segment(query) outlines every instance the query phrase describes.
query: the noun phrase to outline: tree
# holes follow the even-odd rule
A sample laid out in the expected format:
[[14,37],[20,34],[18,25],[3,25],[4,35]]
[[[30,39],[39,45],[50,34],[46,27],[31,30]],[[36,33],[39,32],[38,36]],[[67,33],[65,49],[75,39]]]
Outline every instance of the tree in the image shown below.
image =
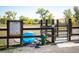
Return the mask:
[[70,20],[73,15],[70,9],[67,10],[65,10],[64,13],[65,17],[65,21],[68,22],[69,18]]
[[46,19],[48,19],[48,22],[51,23],[51,22],[54,17],[52,14],[53,13],[48,13]]
[[34,20],[32,19],[28,19],[27,24],[33,24],[34,22]]
[[22,16],[20,16],[19,19],[25,21],[29,20],[28,19],[28,17]]
[[34,22],[38,22],[38,19],[34,19]]
[[39,19],[33,19],[33,23],[36,24],[40,23],[39,22]]
[[50,11],[43,9],[45,8],[39,8],[36,13],[37,14],[39,14],[42,20],[45,20],[47,15],[49,12]]
[[29,18],[24,16],[20,16],[19,19],[23,21],[24,24],[28,24]]
[[12,20],[15,20],[16,19],[16,15],[17,13],[16,12],[12,12]]
[[76,19],[79,20],[79,9],[76,5],[74,8],[74,10]]
[[3,16],[4,24],[6,24],[8,19],[7,18],[6,16]]
[[7,11],[6,13],[5,11],[6,17],[7,15],[8,20],[15,20],[16,17],[15,17],[17,13],[13,11]]
[[1,15],[0,17],[0,25],[1,23]]
[[74,26],[78,25],[78,23],[74,15],[73,16],[71,19],[72,19],[72,26]]
[[6,24],[8,19],[6,18],[8,17],[4,16],[0,18],[1,25],[2,24]]

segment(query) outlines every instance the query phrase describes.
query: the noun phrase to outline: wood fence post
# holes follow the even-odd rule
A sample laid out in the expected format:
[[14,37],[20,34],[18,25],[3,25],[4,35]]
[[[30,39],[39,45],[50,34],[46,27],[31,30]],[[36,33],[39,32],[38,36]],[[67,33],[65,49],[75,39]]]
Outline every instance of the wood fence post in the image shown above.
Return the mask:
[[10,23],[8,19],[7,24],[7,48],[9,48],[9,26],[10,28],[9,23]]
[[51,28],[52,32],[51,30],[52,35],[51,40],[52,38],[52,43],[55,43],[55,30],[54,23],[54,19],[52,19],[52,30]]
[[[40,28],[42,28],[43,25],[42,23],[43,23],[42,19],[40,22]],[[41,36],[42,34],[42,29],[40,30]]]
[[[49,27],[48,26],[48,20],[45,20],[46,24],[45,22],[45,28]],[[48,29],[45,29],[45,33],[47,34]]]
[[20,40],[20,45],[22,48],[23,44],[22,42],[23,38],[23,21],[20,21],[20,29],[21,33]]
[[71,41],[71,37],[72,31],[72,24],[71,19],[69,19],[68,26],[68,37],[69,35],[68,40]]
[[59,29],[59,20],[57,18],[57,38],[59,35],[58,36]]
[[[40,36],[42,36],[42,33],[43,29],[42,31],[43,24],[43,20],[41,20],[40,23],[40,28],[41,28],[40,32]],[[45,43],[41,42],[42,45]],[[42,41],[42,38],[41,39]]]

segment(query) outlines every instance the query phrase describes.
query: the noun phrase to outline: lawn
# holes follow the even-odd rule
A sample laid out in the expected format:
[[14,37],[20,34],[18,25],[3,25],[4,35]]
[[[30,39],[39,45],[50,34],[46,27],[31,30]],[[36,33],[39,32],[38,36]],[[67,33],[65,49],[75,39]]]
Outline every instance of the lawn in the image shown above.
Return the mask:
[[4,24],[0,24],[0,28],[6,28],[8,26]]
[[0,47],[2,47],[6,45],[5,39],[0,39]]

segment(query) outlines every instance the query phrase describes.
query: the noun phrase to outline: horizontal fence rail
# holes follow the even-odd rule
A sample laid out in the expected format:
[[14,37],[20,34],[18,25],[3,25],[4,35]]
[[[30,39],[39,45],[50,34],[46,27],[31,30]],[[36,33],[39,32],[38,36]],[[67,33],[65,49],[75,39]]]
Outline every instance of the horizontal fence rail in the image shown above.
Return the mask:
[[[37,36],[22,36],[24,38],[35,37],[42,37],[39,35]],[[21,36],[9,36],[9,38],[20,38]],[[3,38],[5,38],[3,39],[7,38],[7,36],[4,36],[0,37],[0,39]]]
[[78,34],[73,33],[73,34],[70,35],[79,35],[79,34]]
[[[23,30],[39,30],[44,29],[42,30],[49,29],[53,29],[53,27],[46,27],[48,28],[44,27],[46,28],[42,27],[44,28],[23,28]],[[6,28],[0,28],[0,31],[6,31],[8,29]]]
[[0,31],[7,31],[7,28],[0,28]]
[[[35,35],[37,36],[22,36],[22,37],[22,38],[26,38],[35,37],[42,37],[39,35]],[[13,36],[9,36],[9,38],[20,38],[21,36]],[[4,39],[8,37],[6,36],[1,36],[0,39]],[[50,34],[49,36],[48,34],[49,37],[54,36]]]
[[78,28],[79,30],[79,27],[72,27],[72,29],[77,29]]
[[48,27],[46,28],[23,28],[23,30],[40,30],[43,29],[41,30],[49,29],[53,29],[53,27]]

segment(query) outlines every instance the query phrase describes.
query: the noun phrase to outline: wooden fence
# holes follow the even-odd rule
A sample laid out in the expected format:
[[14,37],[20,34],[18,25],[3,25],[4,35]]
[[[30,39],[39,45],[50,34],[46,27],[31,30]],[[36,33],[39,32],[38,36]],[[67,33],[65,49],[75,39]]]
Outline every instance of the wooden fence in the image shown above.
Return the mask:
[[[74,27],[72,26],[72,22],[70,18],[68,21],[68,24],[63,25],[65,24],[59,25],[59,20],[57,20],[56,28],[57,38],[59,36],[58,33],[61,32],[65,32],[66,31],[67,33],[67,37],[68,41],[71,41],[71,36],[73,35],[74,36],[79,35],[79,34],[72,33],[72,29],[79,29],[79,27]],[[67,30],[61,30],[60,31],[58,27],[67,27]]]
[[68,28],[69,34],[68,32],[69,36],[69,41],[71,41],[71,36],[74,35],[74,36],[79,35],[79,34],[72,33],[72,29],[79,29],[79,27],[73,27],[72,24],[71,19],[69,19],[69,23],[68,26],[69,30]]
[[[51,36],[50,34],[51,38],[53,44],[54,42],[54,36],[55,38],[54,33],[54,27],[43,27],[41,26],[42,22],[41,21],[40,28],[23,28],[23,21],[15,20],[10,20],[8,21],[7,22],[7,28],[0,28],[0,31],[7,31],[7,36],[0,36],[0,39],[6,39],[7,43],[6,41],[7,45],[6,47],[9,48],[9,39],[14,38],[20,38],[20,46],[23,46],[22,42],[23,38],[32,37],[41,37],[41,35],[40,35],[32,36],[23,36],[23,31],[26,30],[40,30],[40,33],[42,34],[42,30],[52,29],[51,30]],[[10,28],[10,22],[20,22],[20,30],[21,28],[20,33],[22,35],[18,36],[10,36],[10,31],[9,26]],[[46,24],[47,24],[47,23],[46,22]]]
[[[9,39],[14,38],[20,38],[20,46],[23,46],[22,39],[23,41],[23,38],[31,37],[35,37],[39,38],[37,37],[41,38],[41,36],[42,32],[46,32],[44,33],[48,34],[48,32],[52,33],[48,36],[50,36],[52,41],[50,42],[55,43],[56,36],[58,36],[58,32],[60,32],[58,28],[59,26],[63,27],[61,25],[57,25],[60,23],[59,22],[57,19],[57,23],[58,24],[54,25],[54,20],[52,20],[52,23],[49,27],[48,22],[48,21],[47,19],[44,23],[43,20],[40,21],[40,27],[38,28],[23,28],[23,21],[15,20],[10,20],[8,21],[7,22],[7,28],[0,28],[0,31],[7,31],[7,36],[0,36],[0,39],[6,39],[7,42],[5,43],[7,43],[6,47],[9,48]],[[10,26],[10,22],[20,22],[20,34],[22,35],[16,36],[10,36],[10,28],[9,30]],[[67,31],[67,35],[69,35],[67,37],[70,42],[71,40],[71,36],[74,35],[79,35],[79,34],[72,34],[72,29],[79,29],[79,27],[72,27],[72,23],[70,18],[67,25],[66,23],[67,29],[68,30],[64,30],[62,31]],[[25,30],[40,30],[40,35],[32,36],[23,36],[23,31]],[[51,31],[47,31],[50,29]],[[45,26],[42,25],[44,24]],[[44,29],[45,31],[43,31]],[[43,45],[43,42],[42,43]]]

